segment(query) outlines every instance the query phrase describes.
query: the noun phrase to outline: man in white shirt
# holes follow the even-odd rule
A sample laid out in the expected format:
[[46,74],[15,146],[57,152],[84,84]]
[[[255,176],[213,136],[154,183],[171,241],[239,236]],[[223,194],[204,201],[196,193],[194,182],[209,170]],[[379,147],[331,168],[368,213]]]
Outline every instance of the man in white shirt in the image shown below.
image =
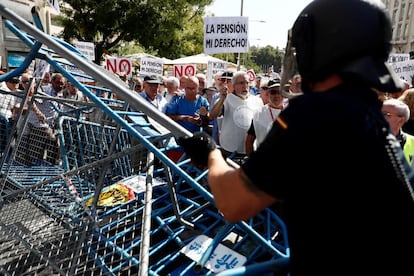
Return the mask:
[[19,85],[20,81],[18,77],[13,77],[0,84],[0,90],[1,88],[2,92],[0,95],[0,114],[2,115],[9,120],[12,120],[13,114],[13,110],[17,100],[17,97],[9,93],[10,92],[17,92]]
[[144,79],[144,90],[138,94],[140,95],[160,111],[164,113],[165,113],[167,103],[168,103],[166,99],[160,94],[158,92],[159,85],[162,83],[161,79],[156,76],[145,76]]
[[249,128],[246,140],[246,152],[249,156],[260,144],[264,139],[271,128],[273,123],[276,119],[284,107],[284,99],[281,93],[280,88],[280,82],[275,82],[270,85],[266,91],[269,100],[267,104],[263,106],[261,110],[254,115],[250,128]]
[[210,113],[210,119],[213,119],[222,114],[223,116],[219,139],[223,152],[224,156],[234,156],[238,159],[243,159],[246,155],[245,143],[247,135],[247,131],[249,128],[252,120],[255,113],[259,111],[263,105],[263,103],[261,99],[252,95],[249,90],[248,74],[243,71],[238,71],[232,76],[233,93],[228,93],[228,91],[225,87],[220,90],[220,99],[215,104]]
[[166,90],[164,94],[162,95],[166,98],[167,102],[171,102],[170,101],[175,95],[180,96],[184,93],[184,92],[179,89],[180,84],[180,80],[177,77],[171,76],[167,78],[165,82],[166,86]]

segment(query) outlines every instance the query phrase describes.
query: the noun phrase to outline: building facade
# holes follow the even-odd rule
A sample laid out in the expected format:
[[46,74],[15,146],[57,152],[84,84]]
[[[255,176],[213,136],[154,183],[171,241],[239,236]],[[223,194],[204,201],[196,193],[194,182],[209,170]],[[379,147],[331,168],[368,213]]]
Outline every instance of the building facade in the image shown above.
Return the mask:
[[[19,66],[29,51],[30,50],[23,41],[16,36],[6,25],[6,19],[0,16],[0,69],[4,71],[9,71]],[[28,0],[1,0],[1,4],[14,12],[19,16],[31,23],[33,23],[33,17],[31,11],[35,4],[42,1]],[[37,9],[45,32],[49,34],[54,34],[59,31],[51,23],[51,17],[56,13],[52,7],[44,0],[40,7],[38,3]]]
[[413,17],[414,9],[414,0],[382,0],[385,5],[389,11],[391,19],[392,25],[393,34],[392,35],[393,53],[410,53],[412,59],[414,56],[414,22]]

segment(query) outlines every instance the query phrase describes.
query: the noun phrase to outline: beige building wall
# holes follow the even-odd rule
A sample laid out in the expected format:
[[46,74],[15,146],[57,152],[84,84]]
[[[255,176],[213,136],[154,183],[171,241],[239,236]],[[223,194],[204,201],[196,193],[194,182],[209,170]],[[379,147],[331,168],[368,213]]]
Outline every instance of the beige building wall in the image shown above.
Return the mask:
[[392,53],[409,53],[414,51],[414,21],[413,17],[414,9],[414,0],[382,0],[385,5],[389,11],[391,19],[393,32],[392,37],[392,42],[393,46]]
[[[44,0],[0,0],[2,5],[8,8],[24,19],[33,24],[33,17],[31,13],[31,10],[33,6],[37,5],[41,22],[46,33],[51,34],[57,34],[63,29],[56,26],[52,26],[51,21],[51,17],[57,12]],[[0,16],[0,69],[8,70],[13,68],[9,68],[9,56],[16,54],[18,55],[28,53],[30,49],[28,48],[26,44],[7,28],[5,24],[5,19]]]

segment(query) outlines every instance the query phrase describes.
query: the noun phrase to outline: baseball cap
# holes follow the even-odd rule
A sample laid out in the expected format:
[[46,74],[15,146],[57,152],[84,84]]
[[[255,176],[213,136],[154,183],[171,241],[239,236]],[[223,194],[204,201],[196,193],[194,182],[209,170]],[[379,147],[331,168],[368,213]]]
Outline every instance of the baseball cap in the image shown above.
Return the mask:
[[221,78],[222,79],[232,79],[233,75],[233,72],[229,71],[226,71],[222,73]]
[[203,90],[201,91],[204,93],[206,93],[209,89],[211,91],[218,92],[217,88],[213,86],[210,87],[201,89]]
[[6,80],[6,82],[15,83],[15,84],[20,82],[20,79],[17,77],[13,77],[11,78]]
[[276,87],[280,87],[280,80],[278,79],[270,79],[268,82],[268,83],[267,87],[270,88]]
[[161,84],[163,83],[161,79],[154,75],[150,76],[145,76],[144,78],[144,82],[146,82],[152,84]]

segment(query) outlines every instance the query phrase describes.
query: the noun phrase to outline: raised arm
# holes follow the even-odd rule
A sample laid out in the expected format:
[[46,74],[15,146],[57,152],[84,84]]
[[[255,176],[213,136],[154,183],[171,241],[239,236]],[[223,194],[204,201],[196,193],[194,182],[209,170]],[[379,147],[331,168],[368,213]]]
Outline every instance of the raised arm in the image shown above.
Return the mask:
[[220,89],[220,96],[213,106],[209,114],[209,119],[211,120],[221,115],[222,115],[223,109],[224,100],[226,99],[228,91],[228,87],[224,87]]

